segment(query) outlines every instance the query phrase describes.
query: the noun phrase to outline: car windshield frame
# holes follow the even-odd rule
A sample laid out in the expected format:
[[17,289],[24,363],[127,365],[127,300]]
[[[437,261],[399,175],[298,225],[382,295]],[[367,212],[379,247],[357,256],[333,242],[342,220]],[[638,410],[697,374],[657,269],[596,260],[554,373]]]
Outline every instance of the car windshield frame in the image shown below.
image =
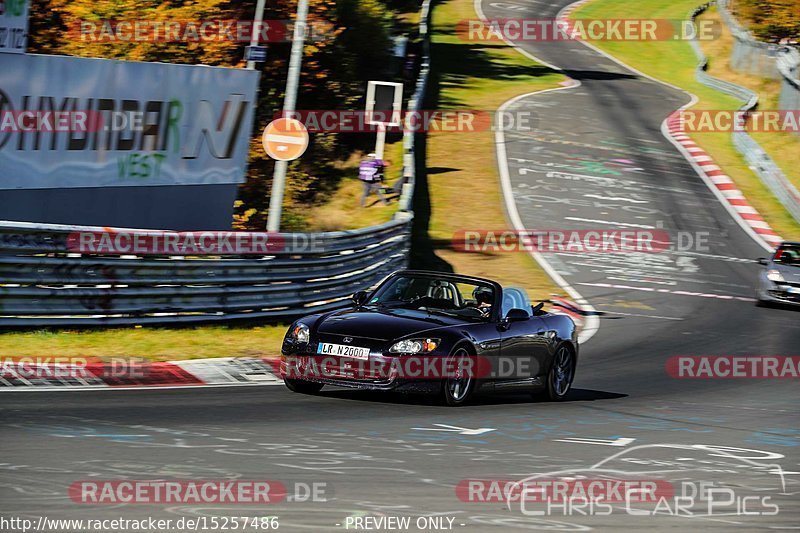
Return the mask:
[[[444,274],[413,271],[404,271],[396,273],[384,280],[369,296],[365,306],[373,306],[380,309],[400,309],[417,310],[431,314],[447,316],[472,322],[496,322],[500,313],[500,307],[502,288],[496,283],[489,280],[449,274]],[[414,301],[403,302],[399,300],[383,299],[387,292],[394,289],[395,283],[404,278],[417,279],[428,281],[437,281],[445,285],[456,287],[459,297],[463,296],[457,285],[469,285],[475,287],[482,287],[490,289],[493,293],[491,313],[486,317],[469,315],[459,312],[473,306],[465,304],[469,300],[465,298],[462,306],[454,308],[442,308],[422,306],[416,307],[405,305]]]
[[[796,245],[781,245],[776,250],[772,257],[771,261],[777,265],[789,267],[800,267],[800,246]],[[788,263],[778,259],[778,255],[782,252],[787,250],[791,250],[796,257],[793,261]]]

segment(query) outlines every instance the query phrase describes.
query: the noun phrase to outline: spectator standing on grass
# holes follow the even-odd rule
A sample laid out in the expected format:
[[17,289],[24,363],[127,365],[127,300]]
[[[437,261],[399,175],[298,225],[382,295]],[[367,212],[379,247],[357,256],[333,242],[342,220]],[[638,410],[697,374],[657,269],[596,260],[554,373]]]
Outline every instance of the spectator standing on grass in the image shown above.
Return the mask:
[[370,153],[365,160],[361,162],[359,169],[359,178],[362,182],[363,186],[363,192],[360,201],[361,208],[365,206],[366,200],[369,195],[375,192],[385,205],[389,203],[383,193],[383,186],[384,170],[388,163],[378,158],[375,153]]

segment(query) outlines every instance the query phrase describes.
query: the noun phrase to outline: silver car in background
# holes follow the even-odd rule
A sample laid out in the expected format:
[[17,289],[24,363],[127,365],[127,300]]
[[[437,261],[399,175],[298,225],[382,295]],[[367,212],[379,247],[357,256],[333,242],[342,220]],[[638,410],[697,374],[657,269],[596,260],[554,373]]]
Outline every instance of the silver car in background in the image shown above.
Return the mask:
[[757,260],[767,268],[760,272],[758,285],[756,293],[757,305],[762,306],[777,303],[800,305],[800,242],[783,242],[770,258],[764,258]]

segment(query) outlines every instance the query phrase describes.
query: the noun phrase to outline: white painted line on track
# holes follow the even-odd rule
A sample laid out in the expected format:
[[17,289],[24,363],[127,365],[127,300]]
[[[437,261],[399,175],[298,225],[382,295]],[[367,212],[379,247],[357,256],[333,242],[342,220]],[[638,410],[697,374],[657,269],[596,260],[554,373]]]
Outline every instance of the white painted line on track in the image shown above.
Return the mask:
[[717,299],[726,300],[733,300],[749,302],[756,302],[754,298],[731,295],[727,295],[708,293],[704,293],[688,291],[675,291],[663,288],[641,287],[625,285],[602,283],[579,282],[578,285],[590,286],[594,287],[636,291],[683,296],[692,296]]
[[646,203],[651,203],[646,200],[638,200],[630,198],[622,197],[606,197],[599,194],[584,194],[583,197],[611,201],[620,201],[639,204]]
[[700,252],[684,251],[678,252],[682,255],[687,255],[694,256],[705,259],[725,261],[727,262],[750,263],[755,263],[756,261],[752,259],[718,255],[712,254],[708,254]]
[[601,220],[595,219],[589,219],[577,217],[564,217],[565,220],[568,220],[582,222],[589,222],[597,224],[601,224],[624,227],[630,227],[644,229],[655,229],[655,226],[629,223],[618,222]]
[[653,315],[642,314],[628,313],[612,311],[603,311],[601,310],[605,317],[612,318],[617,315],[624,316],[647,318],[666,320],[679,321],[685,320],[684,318],[676,317],[672,317]]

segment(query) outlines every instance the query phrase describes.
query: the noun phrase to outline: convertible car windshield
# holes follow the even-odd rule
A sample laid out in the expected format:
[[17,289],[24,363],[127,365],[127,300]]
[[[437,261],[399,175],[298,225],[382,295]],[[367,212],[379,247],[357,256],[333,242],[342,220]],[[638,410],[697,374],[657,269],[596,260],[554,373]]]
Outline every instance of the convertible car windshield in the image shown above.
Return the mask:
[[390,308],[399,308],[420,310],[479,320],[486,320],[490,318],[495,300],[495,290],[492,286],[443,278],[407,275],[395,277],[387,281],[370,300],[367,304]]
[[788,266],[800,267],[800,246],[792,245],[783,245],[775,252],[774,261]]

